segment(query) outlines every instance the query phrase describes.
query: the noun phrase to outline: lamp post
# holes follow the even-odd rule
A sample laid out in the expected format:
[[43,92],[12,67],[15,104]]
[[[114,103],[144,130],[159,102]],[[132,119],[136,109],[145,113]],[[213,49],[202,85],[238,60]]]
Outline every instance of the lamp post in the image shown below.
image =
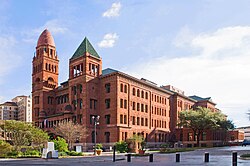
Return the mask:
[[94,122],[94,155],[96,155],[96,137],[97,133],[96,132],[96,127],[99,123],[100,116],[92,116],[92,118]]

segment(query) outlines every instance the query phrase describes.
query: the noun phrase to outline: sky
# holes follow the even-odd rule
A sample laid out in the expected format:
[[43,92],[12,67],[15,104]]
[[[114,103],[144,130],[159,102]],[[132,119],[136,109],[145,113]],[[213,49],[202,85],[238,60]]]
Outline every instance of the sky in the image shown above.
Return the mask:
[[192,0],[186,1],[178,0],[73,0],[0,0],[0,103],[10,100],[18,95],[31,95],[31,76],[32,62],[38,37],[45,28],[49,30],[54,38],[60,62],[59,69],[59,82],[67,81],[68,77],[68,68],[69,60],[86,35],[102,59],[104,68],[112,68],[126,73],[138,78],[145,78],[161,85],[172,85],[184,91],[186,96],[195,95],[202,97],[212,97],[218,108],[232,120],[237,127],[250,126],[248,114],[250,107],[250,1],[246,0],[219,0],[215,1],[203,0]]

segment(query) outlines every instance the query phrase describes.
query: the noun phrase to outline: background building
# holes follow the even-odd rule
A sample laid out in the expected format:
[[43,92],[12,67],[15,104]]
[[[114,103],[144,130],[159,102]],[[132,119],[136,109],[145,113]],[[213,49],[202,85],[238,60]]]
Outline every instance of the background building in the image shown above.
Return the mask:
[[12,102],[15,102],[17,104],[18,110],[18,118],[17,120],[28,122],[32,122],[32,98],[30,96],[26,96],[22,95],[23,96],[18,96],[12,99]]
[[6,102],[2,104],[0,104],[0,120],[18,120],[18,107],[16,103],[14,102]]

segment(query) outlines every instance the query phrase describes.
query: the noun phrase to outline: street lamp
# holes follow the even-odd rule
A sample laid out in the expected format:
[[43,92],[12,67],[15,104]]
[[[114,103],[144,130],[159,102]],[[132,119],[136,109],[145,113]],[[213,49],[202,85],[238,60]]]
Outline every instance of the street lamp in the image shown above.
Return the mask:
[[99,123],[100,116],[92,116],[92,118],[94,122],[94,155],[96,155],[96,133],[97,135],[96,131],[96,127]]

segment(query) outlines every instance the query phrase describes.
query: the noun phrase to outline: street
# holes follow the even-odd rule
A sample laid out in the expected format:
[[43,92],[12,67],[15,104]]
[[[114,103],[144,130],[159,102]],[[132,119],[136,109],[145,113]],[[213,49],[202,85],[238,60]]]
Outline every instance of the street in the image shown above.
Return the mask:
[[[71,158],[51,159],[47,160],[43,159],[0,159],[0,166],[6,166],[35,165],[37,166],[42,165],[57,165],[64,166],[68,165],[77,166],[88,165],[92,166],[113,165],[117,165],[122,166],[134,164],[132,165],[142,165],[147,166],[151,165],[178,166],[194,165],[219,166],[228,166],[232,165],[232,152],[237,150],[238,156],[238,166],[246,166],[250,165],[250,160],[244,160],[239,157],[241,154],[250,153],[250,146],[244,147],[237,146],[233,147],[226,147],[214,148],[202,149],[194,151],[188,152],[184,152],[180,153],[180,162],[176,164],[176,154],[164,154],[154,153],[153,162],[149,162],[149,156],[143,157],[132,157],[131,163],[127,162],[127,159],[124,154],[119,154],[115,157],[120,160],[113,163],[111,155],[95,156],[91,156]],[[209,162],[207,163],[204,162],[204,155],[205,151],[209,153]]]

